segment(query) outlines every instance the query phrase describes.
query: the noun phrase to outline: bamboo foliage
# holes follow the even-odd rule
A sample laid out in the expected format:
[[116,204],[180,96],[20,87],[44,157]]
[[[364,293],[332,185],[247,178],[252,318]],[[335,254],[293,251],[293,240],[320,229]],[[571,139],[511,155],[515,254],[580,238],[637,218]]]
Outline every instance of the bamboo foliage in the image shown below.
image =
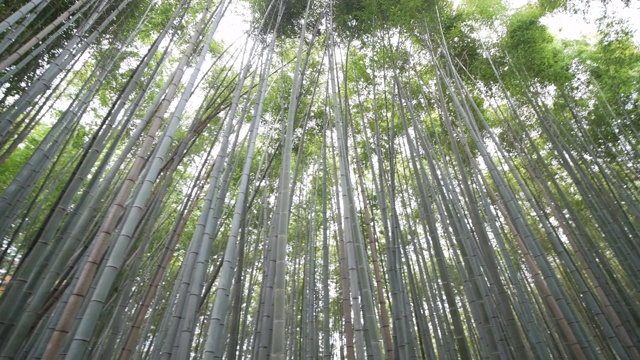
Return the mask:
[[[0,358],[322,359],[634,359],[640,357],[640,269],[638,265],[640,226],[638,146],[638,49],[624,29],[611,25],[596,43],[567,42],[563,51],[539,21],[544,11],[530,7],[489,19],[480,4],[465,3],[455,9],[450,3],[256,0],[248,4],[254,17],[245,39],[227,47],[215,40],[234,1],[171,1],[24,1],[0,6],[0,220]],[[492,22],[507,29],[496,38],[479,40],[474,30]],[[523,56],[522,48],[537,49]]]

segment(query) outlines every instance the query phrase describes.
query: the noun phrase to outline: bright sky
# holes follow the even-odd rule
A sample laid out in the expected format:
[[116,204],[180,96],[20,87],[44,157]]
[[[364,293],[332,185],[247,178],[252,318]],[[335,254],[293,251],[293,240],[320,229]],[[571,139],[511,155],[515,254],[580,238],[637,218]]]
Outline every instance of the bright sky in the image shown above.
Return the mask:
[[220,24],[213,37],[218,41],[222,41],[226,45],[233,43],[247,31],[249,30],[250,10],[247,3],[244,1],[232,1],[230,5],[222,19]]
[[[606,13],[615,18],[623,19],[635,33],[634,37],[638,45],[640,45],[640,1],[632,0],[628,7],[624,7],[622,0],[609,0],[606,8],[601,1],[585,0],[589,2],[589,10],[585,15],[579,14],[572,14],[565,12],[559,12],[548,15],[542,19],[542,23],[548,26],[551,32],[561,38],[571,40],[576,40],[582,37],[590,37],[597,33],[597,19]],[[525,5],[528,1],[524,0],[511,0],[510,2],[514,8]]]

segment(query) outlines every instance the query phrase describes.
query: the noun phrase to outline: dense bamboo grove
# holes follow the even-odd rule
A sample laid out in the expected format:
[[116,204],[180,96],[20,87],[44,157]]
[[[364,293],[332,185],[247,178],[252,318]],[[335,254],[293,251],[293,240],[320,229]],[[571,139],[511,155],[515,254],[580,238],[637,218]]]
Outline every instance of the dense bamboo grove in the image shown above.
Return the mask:
[[25,0],[0,2],[0,271],[0,358],[181,359],[640,359],[640,49],[625,24],[604,17],[593,41],[560,41],[539,21],[547,12],[584,6],[578,3],[538,2],[514,11],[498,0],[464,1],[456,7],[446,1],[254,0],[243,8],[252,13],[251,31],[230,46],[214,40],[234,0],[104,0]]

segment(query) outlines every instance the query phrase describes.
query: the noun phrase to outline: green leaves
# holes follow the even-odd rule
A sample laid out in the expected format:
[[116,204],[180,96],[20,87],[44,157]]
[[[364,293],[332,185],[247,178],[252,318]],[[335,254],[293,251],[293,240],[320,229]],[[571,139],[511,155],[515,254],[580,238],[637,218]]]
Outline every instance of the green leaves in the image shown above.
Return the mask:
[[640,126],[640,50],[633,40],[633,35],[624,25],[617,22],[604,22],[598,41],[592,46],[581,44],[576,45],[578,61],[588,74],[587,82],[592,100],[586,104],[582,104],[588,112],[589,126],[589,131],[598,143],[604,148],[619,143],[619,134],[632,131]]
[[307,5],[307,0],[286,0],[273,2],[270,0],[248,0],[254,12],[254,24],[262,23],[262,26],[258,29],[258,33],[263,36],[268,34],[272,34],[275,31],[278,36],[284,38],[293,38],[298,35],[302,27],[302,23]]
[[374,1],[358,0],[341,0],[335,3],[334,9],[334,21],[337,26],[337,30],[340,35],[345,38],[360,37],[364,35],[371,35],[380,30],[399,28],[407,32],[412,32],[416,22],[422,22],[425,15],[429,13],[429,9],[433,3],[416,0],[378,0]]
[[35,128],[32,132],[25,140],[23,144],[16,149],[13,154],[6,159],[0,166],[0,189],[5,189],[9,184],[13,178],[26,163],[31,155],[38,145],[44,138],[50,129],[48,126],[40,125]]
[[359,52],[351,51],[349,58],[349,68],[347,76],[350,82],[355,81],[362,81],[366,83],[370,83],[372,81],[372,77],[368,71],[369,63],[368,65],[369,58],[363,53]]
[[[0,117],[8,135],[3,151],[16,144],[15,152],[0,166],[0,230],[4,254],[18,254],[19,272],[12,257],[0,257],[0,272],[15,275],[0,300],[0,351],[7,359],[32,344],[70,349],[66,357],[117,356],[108,349],[123,349],[122,357],[235,358],[356,358],[412,358],[413,354],[442,359],[509,358],[636,358],[638,310],[633,300],[638,288],[638,180],[640,53],[631,33],[618,23],[604,22],[597,42],[559,42],[540,21],[543,9],[530,5],[510,15],[503,0],[464,0],[462,4],[419,0],[339,0],[332,3],[300,0],[251,0],[256,21],[265,21],[253,34],[256,47],[242,57],[251,64],[238,73],[218,43],[208,48],[219,55],[208,74],[198,73],[207,66],[204,54],[194,67],[207,18],[192,31],[205,1],[157,2],[142,30],[115,59],[119,33],[99,38],[72,70],[55,90],[34,71],[30,77],[15,76],[16,83],[42,83],[37,93]],[[159,44],[146,62],[137,62],[151,44]],[[170,38],[174,41],[161,65],[158,61]],[[320,232],[322,236],[322,277],[319,272]],[[58,285],[72,287],[51,296]],[[274,35],[268,49],[259,44]],[[52,126],[35,124],[56,118]],[[49,349],[42,357],[59,355]],[[303,24],[310,31],[299,37]]]
[[[505,54],[504,65],[505,74],[515,89],[525,85],[529,81],[537,81],[544,84],[553,84],[557,86],[562,86],[571,80],[574,76],[569,72],[570,60],[564,53],[559,44],[553,37],[545,26],[540,23],[540,18],[543,14],[540,10],[532,6],[528,6],[512,15],[507,26],[507,33],[500,43]],[[524,80],[524,84],[519,85],[524,78],[529,80]]]
[[465,16],[472,19],[485,22],[491,22],[504,15],[507,7],[502,0],[464,0],[462,3],[462,7],[466,13]]

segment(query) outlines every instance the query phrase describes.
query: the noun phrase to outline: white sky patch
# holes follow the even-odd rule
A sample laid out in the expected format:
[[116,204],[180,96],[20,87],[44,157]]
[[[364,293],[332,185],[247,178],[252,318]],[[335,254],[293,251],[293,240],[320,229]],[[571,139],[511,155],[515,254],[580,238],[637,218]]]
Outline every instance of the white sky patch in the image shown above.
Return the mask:
[[547,15],[548,16],[542,17],[541,22],[548,27],[551,33],[563,39],[570,40],[577,40],[581,38],[588,38],[592,36],[596,33],[597,29],[593,22],[586,22],[581,16],[564,12]]
[[223,17],[214,35],[214,39],[223,42],[227,47],[235,42],[235,46],[240,46],[244,45],[244,37],[247,36],[250,26],[251,11],[248,3],[244,1],[232,1],[229,7]]
[[509,7],[513,9],[516,9],[527,5],[530,3],[532,3],[532,1],[528,0],[507,0],[506,2]]
[[[598,1],[591,1],[585,13],[579,13],[575,14],[565,11],[557,11],[542,18],[541,22],[549,28],[550,32],[562,39],[571,40],[577,40],[583,38],[587,39],[592,38],[596,35],[598,29],[597,24],[597,20],[603,16],[607,15],[612,18],[624,20],[627,25],[634,33],[635,42],[640,46],[640,5],[640,1],[631,1],[630,6],[625,6],[621,0],[609,0],[606,5]],[[522,2],[522,0],[515,0],[511,2],[512,6],[516,3]]]

